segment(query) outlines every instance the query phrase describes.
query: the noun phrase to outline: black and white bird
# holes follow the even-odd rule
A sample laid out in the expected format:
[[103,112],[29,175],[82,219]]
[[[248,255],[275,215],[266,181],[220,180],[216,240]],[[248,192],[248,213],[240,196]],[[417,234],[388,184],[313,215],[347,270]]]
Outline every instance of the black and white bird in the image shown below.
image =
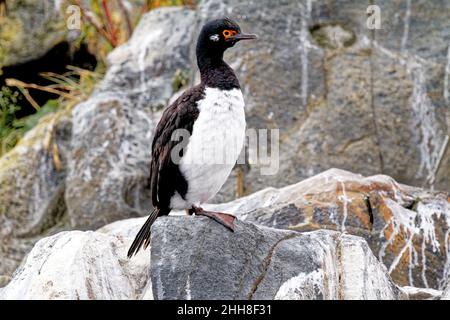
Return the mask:
[[[242,33],[238,24],[230,19],[226,18],[211,21],[204,25],[199,36],[196,49],[197,61],[201,76],[201,82],[183,93],[178,99],[165,110],[158,124],[153,138],[150,180],[150,184],[154,209],[137,235],[128,252],[128,258],[138,252],[142,246],[146,249],[150,240],[150,229],[157,217],[169,214],[172,209],[184,209],[190,214],[208,216],[233,231],[235,217],[228,214],[203,210],[199,205],[213,197],[221,188],[227,179],[241,151],[245,137],[245,123],[244,101],[239,82],[233,70],[223,59],[224,52],[241,40],[257,39],[255,35]],[[183,137],[183,144],[177,137]]]

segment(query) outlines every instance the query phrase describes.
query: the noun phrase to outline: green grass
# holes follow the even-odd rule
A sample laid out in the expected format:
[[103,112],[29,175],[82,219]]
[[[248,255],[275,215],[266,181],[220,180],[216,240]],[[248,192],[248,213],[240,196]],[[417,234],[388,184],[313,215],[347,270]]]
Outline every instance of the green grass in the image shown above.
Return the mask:
[[8,87],[5,86],[1,88],[0,95],[0,156],[6,153],[14,147],[27,131],[31,130],[39,121],[42,117],[57,110],[59,107],[59,100],[48,100],[36,113],[19,119],[16,118],[16,113],[21,110],[21,107],[17,105],[18,99],[18,91],[13,91]]

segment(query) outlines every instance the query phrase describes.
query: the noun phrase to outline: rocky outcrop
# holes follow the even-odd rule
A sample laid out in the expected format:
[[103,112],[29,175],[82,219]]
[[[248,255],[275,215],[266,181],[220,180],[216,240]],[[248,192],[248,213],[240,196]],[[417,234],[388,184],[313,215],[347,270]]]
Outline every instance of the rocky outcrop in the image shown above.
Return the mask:
[[[126,251],[146,218],[117,221],[94,232],[63,232],[39,241],[14,274],[12,280],[4,289],[0,289],[0,298],[59,299],[303,299],[438,299],[447,297],[448,292],[421,287],[427,286],[440,288],[448,282],[448,244],[440,236],[447,234],[448,225],[441,223],[450,213],[448,195],[428,192],[398,184],[387,176],[364,177],[339,170],[332,170],[283,189],[266,189],[247,197],[225,204],[206,206],[212,210],[230,212],[239,216],[234,234],[215,222],[203,217],[189,217],[180,212],[174,212],[173,216],[158,218],[152,229],[150,251],[141,252],[131,260],[126,259]],[[410,279],[416,287],[408,286]],[[409,260],[412,251],[413,261]]]
[[393,284],[383,265],[376,261],[363,239],[330,231],[319,231],[303,234],[266,228],[238,221],[236,233],[225,231],[222,226],[205,218],[181,217],[160,218],[153,228],[151,256],[151,282],[148,270],[149,265],[148,252],[141,252],[131,260],[126,259],[126,251],[132,239],[124,235],[136,232],[142,219],[126,220],[115,226],[108,226],[97,232],[83,232],[77,231],[65,232],[40,240],[14,275],[9,285],[0,291],[0,299],[222,299],[226,298],[249,299],[397,299],[406,297],[402,290]]
[[150,208],[149,197],[146,180],[149,173],[151,132],[160,114],[153,112],[172,96],[172,81],[177,71],[187,67],[189,41],[179,29],[189,33],[193,11],[179,8],[168,8],[153,11],[145,15],[130,41],[117,49],[110,55],[110,66],[107,74],[91,98],[74,108],[73,113],[63,112],[44,118],[38,126],[29,132],[13,150],[0,159],[0,253],[2,257],[0,264],[0,275],[10,275],[24,256],[40,238],[63,229],[76,228],[85,229],[99,227],[118,219],[146,214]]
[[151,207],[147,180],[149,175],[151,142],[152,133],[160,114],[153,111],[167,102],[173,93],[172,82],[177,71],[188,66],[188,50],[194,12],[187,9],[171,8],[152,11],[144,17],[128,43],[118,48],[109,56],[110,68],[103,81],[90,99],[76,106],[73,111],[73,134],[66,187],[65,199],[72,226],[82,228],[94,228],[122,218],[145,215]]
[[446,284],[450,270],[449,233],[450,235],[450,198],[448,193],[432,192],[400,184],[388,176],[365,177],[340,170],[333,169],[291,186],[280,189],[266,189],[228,204],[215,206],[215,210],[227,210],[240,216],[243,220],[270,227],[301,231],[307,231],[326,228],[364,237],[378,259],[384,263],[394,280],[401,285],[440,289]]
[[[73,113],[55,122],[50,117],[29,133],[19,146],[0,160],[0,229],[1,241],[0,282],[4,283],[21,259],[39,238],[66,228],[93,229],[116,220],[147,214],[151,207],[147,182],[149,170],[151,133],[161,114],[161,109],[185,80],[194,83],[196,69],[193,51],[198,30],[203,22],[214,17],[227,15],[238,20],[244,30],[263,35],[258,42],[237,45],[225,57],[237,71],[245,94],[248,128],[280,128],[280,170],[273,176],[260,175],[260,165],[252,164],[246,175],[244,188],[247,194],[270,186],[279,187],[294,183],[332,167],[339,167],[367,175],[381,173],[388,174],[400,182],[448,191],[450,160],[446,114],[450,89],[445,87],[449,74],[448,35],[449,9],[446,1],[392,1],[380,4],[382,15],[382,29],[370,32],[366,25],[366,3],[340,2],[338,6],[327,0],[286,1],[281,4],[266,0],[255,2],[205,0],[199,3],[195,11],[181,8],[164,8],[146,14],[129,42],[113,51],[109,57],[109,70],[89,100],[75,107]],[[407,187],[381,175],[369,178],[333,171],[305,182],[281,189],[265,189],[249,197],[224,205],[215,206],[239,214],[243,220],[282,229],[290,228],[301,231],[328,228],[364,237],[376,256],[386,265],[393,279],[401,286],[411,285],[442,289],[449,274],[448,251],[448,194]],[[232,176],[214,202],[224,202],[235,198],[235,180]],[[43,16],[37,15],[35,32],[48,32],[38,26]],[[8,8],[13,15],[16,2]],[[0,33],[7,29],[3,23]]]
[[91,232],[72,231],[70,232],[62,232],[39,241],[15,273],[11,282],[0,293],[0,299],[69,299],[73,300],[84,299],[136,299],[142,296],[148,279],[148,253],[141,253],[132,260],[126,259],[126,253],[131,239],[99,232]]
[[205,218],[170,218],[158,219],[153,231],[151,242],[151,276],[154,299],[293,299],[297,300],[312,299],[399,299],[403,293],[392,283],[383,265],[376,260],[363,239],[330,231],[319,231],[308,233],[298,233],[258,227],[254,225],[238,221],[235,233],[227,232],[218,224]]
[[0,17],[0,68],[26,62],[42,56],[57,44],[65,39],[67,30],[61,6],[61,1],[51,0],[37,1],[25,0],[19,1],[7,1],[7,13]]
[[[450,165],[449,131],[450,123],[448,79],[449,71],[450,9],[448,1],[417,1],[399,0],[377,3],[381,12],[381,30],[370,30],[367,26],[367,10],[369,2],[319,0],[285,1],[281,4],[268,0],[255,2],[234,0],[205,0],[198,6],[199,25],[210,18],[226,15],[237,19],[245,30],[263,35],[257,43],[239,44],[225,57],[237,71],[244,89],[248,127],[259,128],[280,129],[280,169],[276,175],[261,176],[260,165],[252,164],[246,178],[246,190],[250,193],[268,186],[285,186],[335,167],[367,175],[382,173],[390,176],[402,183],[425,187],[433,186],[438,190],[448,190]],[[220,196],[216,198],[219,203],[234,197],[235,182],[230,180]]]
[[66,157],[71,135],[71,119],[63,112],[44,117],[36,127],[26,134],[15,148],[0,159],[0,257],[0,275],[10,275],[17,267],[24,256],[32,247],[38,239],[68,226],[64,198],[66,167],[67,161]]

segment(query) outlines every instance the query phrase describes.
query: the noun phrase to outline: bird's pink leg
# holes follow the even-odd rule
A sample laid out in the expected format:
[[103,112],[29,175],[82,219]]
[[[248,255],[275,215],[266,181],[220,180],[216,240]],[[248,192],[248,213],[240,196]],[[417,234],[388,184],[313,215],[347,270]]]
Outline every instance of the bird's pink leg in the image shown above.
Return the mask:
[[236,217],[230,214],[218,212],[207,211],[199,207],[192,206],[194,207],[192,208],[195,213],[195,215],[201,216],[205,216],[210,218],[221,224],[233,232],[235,231],[235,227],[234,222],[236,219]]

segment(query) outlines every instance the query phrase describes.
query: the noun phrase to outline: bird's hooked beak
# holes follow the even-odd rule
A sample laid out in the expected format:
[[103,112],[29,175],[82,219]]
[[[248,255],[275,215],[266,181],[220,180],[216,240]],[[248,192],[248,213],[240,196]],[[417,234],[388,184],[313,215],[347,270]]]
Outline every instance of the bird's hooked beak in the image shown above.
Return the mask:
[[233,41],[235,42],[243,40],[253,40],[258,38],[257,35],[253,34],[249,34],[239,33],[235,35],[228,38],[227,40],[229,41]]

